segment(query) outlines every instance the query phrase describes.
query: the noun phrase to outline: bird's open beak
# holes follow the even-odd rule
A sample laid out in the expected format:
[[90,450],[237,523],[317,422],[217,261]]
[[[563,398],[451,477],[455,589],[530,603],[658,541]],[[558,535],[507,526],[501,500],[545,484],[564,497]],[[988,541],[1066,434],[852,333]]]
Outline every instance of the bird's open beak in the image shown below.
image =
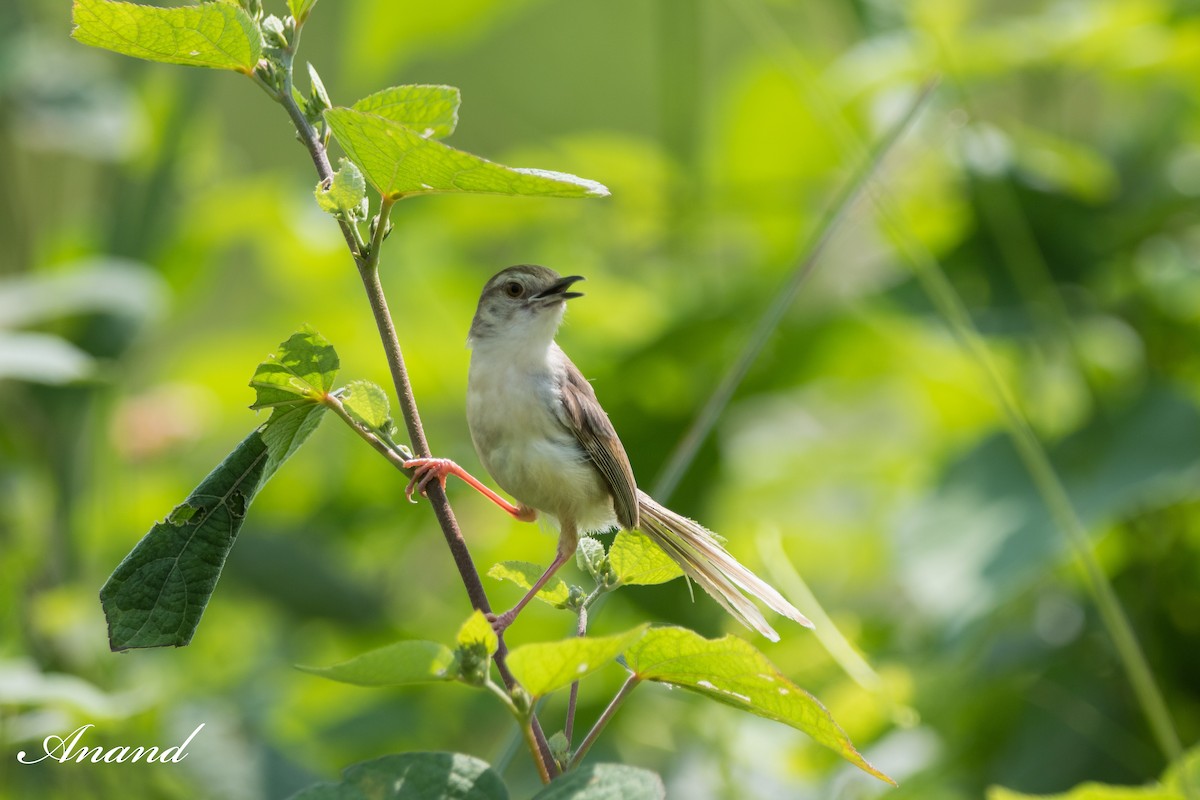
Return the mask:
[[541,299],[566,300],[583,296],[581,292],[575,292],[567,291],[574,283],[584,280],[584,276],[565,276],[540,292],[534,295],[532,299]]

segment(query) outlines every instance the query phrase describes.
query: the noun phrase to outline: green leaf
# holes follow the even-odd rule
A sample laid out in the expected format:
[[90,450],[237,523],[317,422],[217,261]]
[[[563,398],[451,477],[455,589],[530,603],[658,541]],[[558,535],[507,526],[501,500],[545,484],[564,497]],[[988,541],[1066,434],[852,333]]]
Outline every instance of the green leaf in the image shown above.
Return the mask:
[[[527,590],[531,588],[534,583],[544,573],[544,568],[530,562],[518,561],[505,561],[493,565],[488,572],[488,576],[500,580],[508,580]],[[554,577],[537,593],[536,598],[557,608],[565,608],[569,595],[569,588],[560,578]]]
[[292,407],[276,407],[267,423],[260,429],[262,437],[268,448],[268,461],[261,481],[264,485],[275,472],[299,447],[315,429],[323,417],[326,407],[319,405],[299,405]]
[[242,441],[163,522],[156,523],[113,572],[99,594],[108,623],[110,647],[115,651],[134,647],[183,646],[190,642],[255,495],[277,470],[315,430],[327,408],[298,395],[292,379],[304,375],[303,384],[309,387],[331,383],[337,368],[337,357],[331,346],[312,331],[296,334],[280,348],[280,358],[262,364],[256,373],[265,375],[258,397],[275,392],[291,401],[278,400],[268,421]]
[[474,647],[480,647],[485,650],[488,657],[492,656],[498,649],[498,639],[491,624],[481,611],[476,610],[472,615],[462,626],[457,634],[456,641],[459,647],[468,649]]
[[608,196],[608,190],[598,183],[567,174],[541,170],[510,168],[450,147],[434,139],[428,139],[402,124],[377,115],[346,108],[334,108],[325,113],[326,121],[348,156],[361,167],[367,179],[383,195],[394,198],[431,193],[462,192],[569,197]]
[[358,219],[365,217],[364,201],[366,197],[366,184],[364,176],[355,164],[343,157],[328,189],[318,184],[313,193],[322,210],[332,214],[343,214],[351,218]]
[[332,680],[362,686],[388,686],[437,681],[447,681],[456,679],[458,673],[457,660],[453,651],[439,643],[427,641],[401,641],[360,655],[347,661],[328,667],[297,666],[300,670]]
[[664,800],[666,793],[662,780],[657,774],[644,769],[618,764],[590,764],[562,775],[537,793],[531,800]]
[[698,692],[725,704],[795,727],[873,776],[890,783],[895,782],[864,759],[821,703],[787,678],[758,650],[743,640],[731,636],[709,641],[693,631],[677,627],[660,627],[651,630],[625,653],[626,664],[639,679],[656,681]]
[[392,422],[388,397],[385,391],[373,382],[358,380],[348,384],[341,395],[342,403],[346,410],[355,421],[372,431],[387,431],[391,426]]
[[292,795],[291,800],[508,800],[509,795],[499,775],[486,763],[469,755],[441,752],[418,752],[386,756],[354,765],[344,770],[342,782],[317,784]]
[[110,646],[114,651],[137,647],[184,646],[190,642],[241,527],[250,502],[280,464],[304,441],[319,421],[323,407],[277,410],[263,427],[250,434],[164,521],[156,523],[119,565],[101,590],[100,598],[108,624]]
[[288,0],[288,6],[292,16],[297,22],[302,23],[307,19],[312,9],[316,4],[318,0]]
[[108,0],[75,0],[73,9],[74,29],[71,36],[82,43],[142,59],[166,63],[232,70],[251,75],[261,58],[262,39],[255,22],[233,2],[211,2],[193,6],[162,8]]
[[[310,80],[312,104],[316,106],[319,114],[332,107],[327,91],[316,69],[311,63],[307,63],[307,68]],[[345,167],[344,162],[340,166]]]
[[585,571],[589,574],[598,582],[603,582],[607,555],[603,544],[597,538],[585,535],[580,537],[576,552],[576,562],[580,569]]
[[539,697],[569,685],[612,661],[646,633],[648,623],[623,633],[602,637],[576,637],[560,641],[529,644],[515,648],[508,656],[507,663],[516,678],[533,697]]
[[664,583],[679,577],[683,574],[679,565],[647,537],[638,532],[620,531],[616,536],[609,550],[609,561],[620,583],[628,585],[648,585]]
[[318,402],[331,390],[339,367],[339,359],[332,345],[313,329],[307,326],[279,345],[277,353],[271,355],[259,365],[249,384],[256,389],[256,399],[251,408],[255,409]]
[[460,92],[456,87],[436,85],[404,85],[389,88],[360,99],[351,107],[357,111],[373,114],[404,125],[422,137],[444,138],[453,133],[458,121],[458,109],[461,101]]
[[1196,744],[1185,752],[1182,757],[1169,766],[1162,777],[1162,782],[1165,787],[1181,794],[1185,794],[1183,785],[1186,780],[1194,788],[1200,788],[1200,744]]

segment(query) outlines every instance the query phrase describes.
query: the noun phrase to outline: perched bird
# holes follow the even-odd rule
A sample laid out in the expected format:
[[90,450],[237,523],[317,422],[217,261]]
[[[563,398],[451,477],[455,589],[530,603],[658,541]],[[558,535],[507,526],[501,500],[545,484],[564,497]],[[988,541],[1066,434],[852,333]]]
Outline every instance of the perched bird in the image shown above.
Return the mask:
[[449,459],[413,459],[404,464],[415,472],[405,494],[421,491],[435,478],[444,486],[448,474],[462,478],[518,520],[533,521],[540,512],[553,520],[560,531],[556,557],[544,574],[512,609],[493,618],[495,629],[504,630],[544,584],[574,554],[580,533],[606,530],[615,526],[646,535],[680,565],[681,569],[739,621],[775,642],[779,637],[747,595],[755,597],[777,612],[811,628],[811,623],[776,590],[737,561],[705,527],[666,508],[638,489],[626,452],[590,384],[554,340],[569,300],[583,295],[570,289],[582,276],[563,277],[547,267],[520,264],[501,271],[485,284],[467,339],[472,349],[467,390],[467,420],[478,457],[499,486],[518,501],[510,504]]

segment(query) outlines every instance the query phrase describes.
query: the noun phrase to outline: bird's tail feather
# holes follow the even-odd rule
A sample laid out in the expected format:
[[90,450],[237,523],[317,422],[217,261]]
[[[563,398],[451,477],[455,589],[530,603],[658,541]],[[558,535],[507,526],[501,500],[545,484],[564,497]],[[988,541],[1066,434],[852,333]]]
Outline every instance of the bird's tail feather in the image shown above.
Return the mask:
[[697,583],[736,619],[773,641],[778,641],[779,635],[766,621],[759,609],[745,594],[755,596],[773,610],[811,629],[812,623],[776,590],[744,566],[728,553],[712,533],[697,523],[665,508],[639,489],[638,496],[640,531],[665,551],[691,579]]

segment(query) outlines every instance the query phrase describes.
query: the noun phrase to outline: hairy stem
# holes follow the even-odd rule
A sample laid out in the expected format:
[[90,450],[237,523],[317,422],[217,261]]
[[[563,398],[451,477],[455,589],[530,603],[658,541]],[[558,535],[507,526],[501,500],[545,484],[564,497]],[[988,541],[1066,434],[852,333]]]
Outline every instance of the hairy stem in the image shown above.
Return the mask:
[[[351,220],[339,214],[337,220],[358,269],[385,353],[410,442],[416,456],[429,457],[430,453],[394,324],[379,277],[379,257],[391,209],[398,198],[382,197],[372,242],[364,247],[361,235]],[[473,608],[490,615],[491,608],[479,575],[442,487],[434,481],[426,492]],[[333,174],[324,143],[294,99],[292,65],[300,33],[299,26],[290,46],[284,54],[284,75],[282,91],[272,94],[287,112],[322,181],[332,180]],[[547,740],[536,717],[531,715],[524,728],[531,753],[544,781],[549,782],[557,773]],[[506,664],[507,649],[502,636],[493,660],[506,687],[511,691],[518,683]]]

